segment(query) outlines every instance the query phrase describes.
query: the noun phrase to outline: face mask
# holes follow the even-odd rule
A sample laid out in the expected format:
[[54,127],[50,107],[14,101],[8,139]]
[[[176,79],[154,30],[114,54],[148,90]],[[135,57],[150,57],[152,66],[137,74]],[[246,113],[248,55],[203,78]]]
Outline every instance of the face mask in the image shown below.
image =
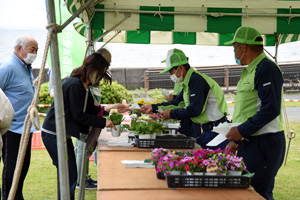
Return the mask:
[[234,56],[236,64],[242,66],[241,61],[242,58],[244,54],[244,51],[240,59],[237,59],[236,57],[236,53],[239,49],[241,46],[239,46],[239,48],[234,52]]
[[96,72],[92,74],[89,76],[89,78],[92,86],[93,85],[95,85],[98,81],[99,83],[100,77],[97,77],[97,73]]
[[91,87],[89,88],[94,99],[95,100],[100,104],[101,104],[101,89],[98,87]]
[[25,63],[28,64],[32,64],[35,60],[37,56],[37,54],[28,53],[25,49],[24,50],[27,54],[28,55],[24,58],[23,58]]
[[174,74],[171,75],[170,78],[174,83],[178,83],[183,81],[182,72],[181,75],[179,78],[176,76],[176,71],[177,73],[178,67]]

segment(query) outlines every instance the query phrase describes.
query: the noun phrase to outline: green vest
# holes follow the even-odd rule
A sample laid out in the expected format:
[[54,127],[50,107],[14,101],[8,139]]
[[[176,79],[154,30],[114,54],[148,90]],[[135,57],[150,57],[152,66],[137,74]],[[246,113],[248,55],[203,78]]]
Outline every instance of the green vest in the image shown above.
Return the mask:
[[188,84],[189,84],[192,73],[196,73],[203,77],[206,81],[210,87],[210,90],[200,115],[195,117],[191,118],[193,122],[204,124],[205,124],[209,122],[218,120],[225,116],[229,115],[227,106],[223,91],[222,90],[218,84],[211,78],[206,75],[199,72],[192,68],[190,68],[187,73],[185,77],[182,85],[183,87],[183,98],[186,106],[189,106],[190,102],[189,100],[190,92]]
[[[261,105],[261,101],[258,96],[258,91],[254,87],[254,82],[255,74],[257,66],[263,59],[267,57],[264,52],[256,58],[244,69],[243,69],[241,77],[237,85],[237,94],[235,98],[235,104],[233,116],[233,123],[243,123],[249,119],[247,118],[253,117],[260,109]],[[283,130],[283,126],[282,109],[281,110],[280,115],[273,120],[267,124],[257,132],[252,134],[252,136],[259,135],[266,133],[277,132]]]

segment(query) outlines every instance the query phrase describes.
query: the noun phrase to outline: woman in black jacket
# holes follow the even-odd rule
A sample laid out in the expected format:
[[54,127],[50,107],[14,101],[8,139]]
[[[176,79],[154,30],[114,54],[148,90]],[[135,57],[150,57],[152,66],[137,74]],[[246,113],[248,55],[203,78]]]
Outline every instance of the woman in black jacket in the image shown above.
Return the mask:
[[[65,79],[62,84],[64,108],[65,123],[67,139],[68,164],[69,170],[70,198],[73,200],[74,198],[77,179],[76,161],[74,151],[74,147],[71,138],[71,136],[79,138],[81,132],[87,134],[90,126],[101,128],[108,127],[115,128],[112,122],[108,119],[101,117],[108,114],[111,109],[115,108],[119,110],[119,112],[126,112],[129,107],[122,104],[115,104],[108,106],[95,106],[93,98],[88,88],[90,86],[99,86],[99,83],[103,78],[106,83],[111,82],[111,76],[107,70],[108,70],[110,64],[105,60],[101,54],[97,53],[94,53],[84,59],[83,65],[73,70],[69,78]],[[55,107],[53,102],[44,121],[42,129],[42,139],[46,148],[56,167],[58,168],[57,139],[56,141]]]

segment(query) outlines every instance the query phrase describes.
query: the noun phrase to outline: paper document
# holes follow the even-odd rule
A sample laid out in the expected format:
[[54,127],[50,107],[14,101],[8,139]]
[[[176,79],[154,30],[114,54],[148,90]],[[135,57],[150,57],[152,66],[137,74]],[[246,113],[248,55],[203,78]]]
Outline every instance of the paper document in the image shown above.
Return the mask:
[[107,145],[109,146],[113,146],[128,147],[133,147],[133,146],[132,142],[128,143],[128,139],[124,139],[120,140],[112,140],[107,142]]
[[154,165],[151,163],[145,163],[144,160],[123,160],[121,161],[124,165],[125,163],[125,168],[154,168]]
[[232,127],[234,127],[239,125],[242,123],[231,123],[223,122],[225,123],[221,123],[216,127],[214,127],[212,131],[218,133],[219,133],[215,138],[205,145],[208,146],[216,146],[218,145],[227,139],[226,136],[226,135]]

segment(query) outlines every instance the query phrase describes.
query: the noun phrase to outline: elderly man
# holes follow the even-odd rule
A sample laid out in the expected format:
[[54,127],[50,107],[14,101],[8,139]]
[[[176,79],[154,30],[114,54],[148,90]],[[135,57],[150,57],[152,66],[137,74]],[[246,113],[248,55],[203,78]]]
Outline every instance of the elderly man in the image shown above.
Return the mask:
[[235,100],[235,107],[233,115],[233,122],[242,124],[231,129],[226,136],[229,141],[236,141],[228,144],[227,148],[232,151],[238,150],[237,155],[243,157],[248,170],[255,174],[250,183],[258,193],[268,200],[273,198],[272,192],[274,187],[275,177],[283,161],[285,152],[285,141],[281,108],[283,85],[283,79],[282,74],[278,66],[266,56],[263,50],[263,40],[259,32],[253,28],[247,27],[240,27],[236,32],[233,40],[224,44],[233,44],[234,48],[236,62],[240,65],[248,65],[243,71],[237,86],[237,94]]
[[[4,166],[2,176],[3,190],[3,199],[7,199],[12,184],[13,176],[16,164],[21,136],[23,129],[24,121],[27,114],[27,109],[31,104],[35,92],[33,84],[34,79],[31,65],[36,59],[38,48],[38,44],[36,40],[30,36],[22,36],[16,39],[14,47],[14,52],[10,58],[0,65],[0,87],[8,98],[13,106],[15,112],[15,116],[9,129],[3,136],[3,158]],[[22,192],[23,184],[29,168],[30,162],[31,141],[30,139],[27,147],[22,170],[17,189],[15,199],[24,199]],[[31,135],[34,130],[33,126],[31,129]]]
[[[206,75],[198,72],[188,64],[188,59],[182,51],[178,49],[172,49],[168,51],[166,61],[166,68],[161,73],[169,72],[171,80],[176,83],[182,83],[182,90],[175,100],[174,100],[160,104],[146,105],[141,108],[141,111],[145,113],[153,112],[157,112],[159,106],[166,106],[173,105],[177,106],[180,102],[184,101],[185,107],[171,110],[166,110],[161,113],[165,119],[171,118],[180,120],[189,118],[194,122],[202,125],[203,132],[196,142],[204,148],[207,148],[206,144],[214,138],[218,134],[212,131],[213,127],[227,120],[228,111],[225,99],[224,94],[219,85],[212,79]],[[225,141],[217,146],[209,147],[210,148],[215,149],[220,148],[224,149],[229,142]]]

